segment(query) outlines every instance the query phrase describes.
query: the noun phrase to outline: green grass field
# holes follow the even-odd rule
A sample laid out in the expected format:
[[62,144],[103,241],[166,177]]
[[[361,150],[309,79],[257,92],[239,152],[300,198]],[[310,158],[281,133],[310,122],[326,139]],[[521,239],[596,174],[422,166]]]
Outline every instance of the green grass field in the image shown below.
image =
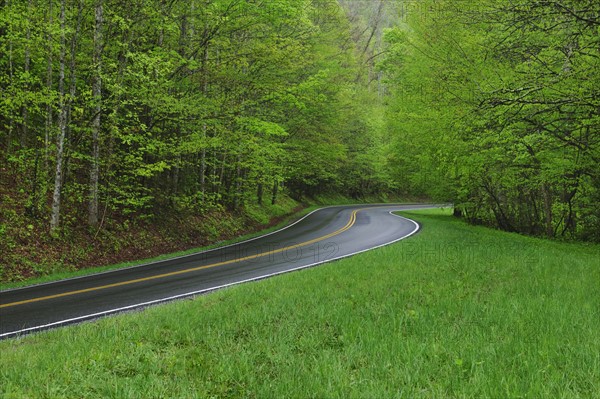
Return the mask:
[[467,225],[437,210],[403,213],[424,225],[421,233],[404,241],[340,261],[254,283],[238,286],[193,299],[0,343],[0,398],[203,398],[207,397],[426,398],[438,397],[507,398],[600,397],[600,246],[551,242]]

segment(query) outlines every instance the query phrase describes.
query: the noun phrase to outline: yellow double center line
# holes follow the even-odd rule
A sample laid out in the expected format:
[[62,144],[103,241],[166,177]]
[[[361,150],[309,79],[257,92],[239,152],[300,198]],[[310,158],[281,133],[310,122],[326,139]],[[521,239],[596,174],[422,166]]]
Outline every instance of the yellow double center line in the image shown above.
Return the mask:
[[319,241],[325,240],[332,237],[340,234],[352,227],[356,220],[356,215],[361,209],[353,211],[347,224],[343,227],[329,234],[307,241],[278,249],[260,253],[244,257],[202,266],[199,266],[177,271],[155,275],[147,277],[129,280],[116,283],[72,291],[14,302],[5,304],[0,304],[0,308],[4,308],[63,297],[84,293],[102,290],[110,288],[128,285],[146,281],[155,280],[167,277],[189,273],[201,270],[254,259],[265,256],[279,253],[293,249],[309,245]]

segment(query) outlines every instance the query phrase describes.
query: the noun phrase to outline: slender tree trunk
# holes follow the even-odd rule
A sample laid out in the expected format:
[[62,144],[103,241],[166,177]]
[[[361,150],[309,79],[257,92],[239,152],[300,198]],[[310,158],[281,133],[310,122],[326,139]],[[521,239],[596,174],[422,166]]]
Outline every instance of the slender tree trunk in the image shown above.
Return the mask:
[[77,84],[76,67],[76,58],[78,42],[81,26],[83,7],[83,0],[79,0],[75,31],[72,35],[70,45],[69,77],[69,96],[66,102],[67,108],[67,137],[69,137],[72,114],[72,102],[76,95]]
[[[53,135],[53,107],[47,96],[44,133],[43,164],[41,168],[39,179],[40,188],[37,194],[36,209],[41,212],[45,207],[47,203],[47,194],[50,188],[50,178],[51,174],[50,165],[50,139]],[[53,55],[54,51],[52,31],[54,22],[53,13],[53,0],[49,0],[45,21],[47,29],[46,36],[47,47],[46,48],[46,85],[47,93],[51,93],[53,86]],[[37,169],[37,161],[36,163],[36,171]]]
[[[13,45],[12,34],[9,37],[8,55],[9,77],[9,83],[10,85],[14,84],[13,69],[14,69],[13,62]],[[13,128],[13,117],[9,116],[8,127],[7,153],[11,153],[11,148]],[[10,2],[7,2],[6,6],[10,8],[11,5]],[[9,26],[9,31],[12,31],[12,26]]]
[[547,184],[543,184],[542,191],[544,203],[545,225],[546,234],[549,238],[554,236],[553,222],[552,203],[552,199],[551,195],[550,190]]
[[[48,15],[48,22],[47,41],[48,45],[47,54],[46,85],[48,90],[50,91],[53,85],[53,48],[52,44],[53,40],[52,34],[53,16],[53,0],[49,0]],[[44,159],[44,176],[50,176],[49,159],[49,150],[50,138],[52,134],[53,124],[53,111],[52,106],[49,101],[46,107],[45,136],[44,144],[45,146]]]
[[[83,0],[79,0],[75,25],[75,30],[71,35],[69,50],[69,87],[68,96],[64,98],[65,115],[63,141],[62,181],[61,184],[61,190],[67,180],[68,166],[70,158],[66,155],[70,154],[65,150],[68,146],[71,137],[72,115],[72,106],[73,100],[76,96],[77,84],[76,56],[82,21],[84,3]],[[66,53],[65,55],[65,62],[66,60]]]
[[271,205],[275,205],[276,203],[278,193],[279,183],[276,179],[273,184],[272,192]]
[[94,46],[94,60],[95,74],[92,88],[95,106],[95,114],[92,126],[92,161],[90,173],[90,182],[89,205],[88,221],[89,225],[94,226],[98,225],[98,193],[99,171],[99,135],[101,124],[102,98],[102,80],[101,73],[102,69],[103,23],[103,0],[97,0],[96,4],[95,13]]
[[259,183],[257,189],[257,199],[258,205],[262,205],[263,201],[263,190],[264,192],[263,184],[261,183]]
[[219,182],[218,186],[218,190],[221,191],[221,188],[224,187],[224,182],[225,168],[227,160],[227,156],[225,152],[224,152],[222,157],[220,171],[219,178],[218,182]]
[[[207,124],[204,122],[202,130],[202,136],[203,146],[201,150],[200,158],[200,185],[203,199],[205,194],[206,184],[205,180],[206,170],[206,149],[205,147],[207,135]],[[208,78],[207,74],[208,52],[208,44],[207,42],[204,48],[203,59],[203,75],[202,92],[206,97],[208,90]]]
[[57,138],[56,161],[55,177],[50,226],[51,232],[59,228],[60,220],[61,195],[63,180],[63,167],[64,145],[67,120],[67,106],[65,96],[65,86],[64,88],[65,72],[66,44],[65,19],[65,4],[66,0],[61,0],[60,21],[61,32],[60,37],[59,81],[59,116],[58,120],[59,130]]
[[[30,48],[31,32],[30,25],[31,21],[28,17],[27,23],[26,34],[26,41],[24,59],[24,73],[28,74],[30,70]],[[20,141],[23,148],[27,147],[28,131],[28,108],[25,104],[21,108],[22,126],[21,139]],[[28,0],[28,13],[30,16],[32,9],[32,0]],[[28,86],[26,83],[25,90],[28,90]]]
[[164,36],[164,31],[166,10],[165,9],[165,1],[161,0],[160,3],[161,17],[161,21],[159,33],[158,42],[157,44],[159,48],[163,48]]
[[[184,13],[181,17],[181,21],[179,43],[179,54],[182,59],[187,59],[191,41],[193,34],[193,4],[190,10],[190,14]],[[170,186],[172,195],[170,196],[169,200],[172,204],[174,197],[178,192],[179,180],[183,156],[180,152],[177,156],[175,164],[170,175],[172,180]],[[188,135],[187,129],[183,128],[180,121],[175,130],[175,136],[177,140],[182,140],[183,137]],[[184,68],[183,75],[189,72],[188,68]]]
[[236,165],[237,164],[236,168],[235,179],[234,202],[234,209],[236,210],[239,208],[240,204],[242,184],[241,167],[241,158],[238,154]]
[[[178,155],[176,163],[173,169],[172,180],[172,191],[173,197],[177,195],[178,191],[180,171],[181,169],[182,156]],[[171,198],[171,203],[173,199],[174,198]]]
[[[72,105],[76,95],[77,85],[76,56],[82,21],[83,10],[84,4],[83,5],[84,0],[78,0],[78,8],[75,25],[75,30],[71,35],[70,45],[69,70],[69,95],[66,99],[66,114],[65,147],[67,147],[70,142],[70,138],[72,137],[71,128],[73,126],[72,119]],[[67,180],[68,166],[70,158],[71,157],[65,156],[63,163],[63,186]],[[65,155],[70,154],[65,151]]]
[[219,190],[218,185],[219,180],[218,159],[218,152],[217,148],[213,148],[212,153],[212,159],[214,163],[211,167],[211,182],[212,192],[216,194]]

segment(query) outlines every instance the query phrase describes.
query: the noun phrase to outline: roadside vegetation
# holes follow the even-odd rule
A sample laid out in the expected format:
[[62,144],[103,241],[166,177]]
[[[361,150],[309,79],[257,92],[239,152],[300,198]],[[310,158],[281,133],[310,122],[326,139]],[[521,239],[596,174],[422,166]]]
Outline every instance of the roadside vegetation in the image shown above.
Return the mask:
[[0,342],[0,396],[4,398],[207,397],[490,397],[600,397],[600,246],[550,241],[473,226],[450,216],[448,210],[424,210],[401,213],[422,223],[420,234],[392,245],[318,267],[228,289],[187,300],[101,320]]

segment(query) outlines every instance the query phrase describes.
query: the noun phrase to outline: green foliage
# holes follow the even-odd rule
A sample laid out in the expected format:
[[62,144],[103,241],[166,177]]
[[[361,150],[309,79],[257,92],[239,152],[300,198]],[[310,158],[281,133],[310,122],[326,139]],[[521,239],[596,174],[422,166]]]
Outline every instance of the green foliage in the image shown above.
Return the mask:
[[598,17],[600,11],[595,3],[581,9],[577,1],[554,3],[522,0],[514,2],[467,1],[458,3],[447,1],[421,2],[419,7],[405,9],[405,23],[387,32],[388,54],[380,66],[386,72],[392,96],[388,113],[388,129],[396,135],[392,160],[395,175],[409,182],[408,190],[441,200],[454,202],[472,222],[494,225],[507,230],[554,237],[597,239],[598,210],[590,206],[598,190],[600,127],[597,115],[600,81]]
[[[332,191],[358,196],[389,188],[379,157],[382,150],[380,126],[371,122],[370,108],[358,103],[359,98],[378,103],[362,80],[353,81],[363,60],[344,9],[334,1],[285,0],[274,2],[256,2],[243,0],[137,1],[126,3],[84,0],[77,2],[7,2],[0,14],[0,81],[3,87],[0,100],[0,157],[15,177],[14,190],[24,194],[28,216],[43,223],[48,221],[57,160],[58,113],[65,104],[67,119],[63,166],[61,219],[64,230],[85,223],[94,182],[90,173],[98,165],[97,205],[104,228],[124,217],[155,218],[170,208],[180,217],[226,208],[238,211],[257,203],[276,203],[282,190],[298,198]],[[64,63],[64,102],[60,103],[59,71]],[[65,5],[64,31],[60,21],[61,4]],[[102,9],[102,23],[96,20],[99,5]],[[100,95],[93,85],[101,80]],[[99,130],[91,126],[99,116]],[[64,49],[59,39],[65,35]]]

